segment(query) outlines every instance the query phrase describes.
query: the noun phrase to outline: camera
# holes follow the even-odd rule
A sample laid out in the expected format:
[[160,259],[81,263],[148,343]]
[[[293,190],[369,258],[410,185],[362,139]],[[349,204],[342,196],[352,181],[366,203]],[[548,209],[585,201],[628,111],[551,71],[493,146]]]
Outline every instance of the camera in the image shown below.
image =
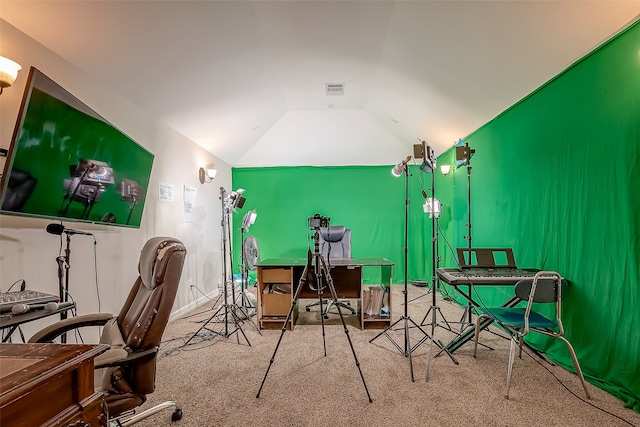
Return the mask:
[[309,228],[317,229],[318,228],[323,227],[327,227],[329,226],[330,218],[328,217],[320,216],[322,215],[316,213],[314,216],[309,218],[308,220]]

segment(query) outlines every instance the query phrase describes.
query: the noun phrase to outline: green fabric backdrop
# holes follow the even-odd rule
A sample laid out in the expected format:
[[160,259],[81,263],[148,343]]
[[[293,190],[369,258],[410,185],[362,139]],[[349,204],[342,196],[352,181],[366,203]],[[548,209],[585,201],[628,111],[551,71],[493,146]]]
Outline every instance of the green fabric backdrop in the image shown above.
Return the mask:
[[[255,236],[259,243],[261,258],[306,257],[307,249],[312,245],[308,218],[317,213],[330,218],[330,225],[344,225],[352,229],[352,257],[384,257],[395,263],[393,270],[393,283],[404,283],[405,192],[406,176],[394,177],[391,173],[392,165],[382,166],[311,167],[233,168],[233,189],[244,188],[246,200],[244,207],[232,216],[234,227],[238,228],[245,213],[251,209],[256,209],[257,219],[246,234]],[[416,170],[415,165],[410,165],[409,188],[409,211],[408,280],[426,280],[431,276],[429,263],[425,263],[427,257],[431,257],[431,225],[428,215],[424,214],[421,181],[430,188],[430,176]],[[376,268],[365,269],[364,283],[379,283],[379,272]],[[239,233],[234,233],[234,248],[241,248]],[[234,252],[235,266],[240,264],[240,250]]]
[[[477,151],[472,159],[471,192],[473,246],[480,247],[513,247],[518,266],[557,270],[572,283],[563,303],[563,321],[588,380],[624,400],[627,405],[640,412],[640,100],[640,22],[621,33],[514,106],[464,139]],[[233,169],[233,186],[246,189],[246,207],[234,215],[234,224],[240,224],[246,209],[257,208],[258,219],[248,232],[259,240],[262,259],[305,256],[309,241],[307,218],[316,213],[331,217],[332,225],[344,224],[353,229],[353,255],[359,257],[385,257],[395,262],[393,283],[403,283],[405,188],[404,176],[396,179],[390,172],[392,165],[369,167],[289,167]],[[467,246],[467,170],[462,166],[446,177],[436,173],[436,197],[442,201],[439,247],[443,267],[454,267],[453,248]],[[408,279],[431,280],[431,221],[422,211],[421,180],[430,188],[430,177],[412,167],[409,179],[410,197],[409,212]],[[530,342],[568,370],[574,368],[562,342],[535,337]],[[512,289],[483,287],[481,297],[487,305],[500,304]],[[455,164],[453,149],[439,156],[438,164]],[[241,248],[238,231],[234,235],[234,248]],[[367,283],[376,283],[371,273],[364,278]],[[239,264],[239,251],[234,251],[235,265]]]
[[[640,130],[640,23],[637,23],[566,70],[561,75],[464,139],[477,151],[471,162],[472,234],[474,247],[513,246],[518,266],[556,270],[572,282],[563,307],[563,322],[583,368],[590,381],[618,396],[636,411],[640,411]],[[456,246],[466,246],[464,225],[467,221],[467,176],[465,167],[460,167],[438,187],[444,204],[450,206],[444,213],[451,221],[440,220],[444,235]],[[552,359],[573,370],[567,349],[561,342],[535,335],[530,340],[534,347],[544,350]],[[503,300],[502,289],[482,296],[485,303],[494,304]],[[451,162],[455,153],[451,150],[439,157],[441,162]],[[446,251],[444,264],[453,265],[452,255]]]

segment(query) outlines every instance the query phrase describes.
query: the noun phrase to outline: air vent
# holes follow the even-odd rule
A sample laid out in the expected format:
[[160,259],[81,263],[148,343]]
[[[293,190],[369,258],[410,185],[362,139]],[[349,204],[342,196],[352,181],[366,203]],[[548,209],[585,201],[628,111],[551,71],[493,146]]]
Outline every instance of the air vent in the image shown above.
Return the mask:
[[327,83],[326,86],[326,95],[330,96],[339,95],[344,95],[344,84],[342,83]]

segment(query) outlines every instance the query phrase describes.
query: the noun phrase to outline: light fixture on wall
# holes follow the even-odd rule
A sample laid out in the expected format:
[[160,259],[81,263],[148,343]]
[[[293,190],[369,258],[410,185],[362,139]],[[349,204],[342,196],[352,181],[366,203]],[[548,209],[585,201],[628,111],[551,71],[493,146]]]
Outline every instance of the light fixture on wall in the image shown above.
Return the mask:
[[0,56],[0,94],[2,94],[3,89],[11,86],[17,77],[18,72],[22,67],[17,63],[7,58]]
[[215,169],[213,164],[209,164],[204,167],[200,167],[199,170],[199,180],[202,184],[211,182],[215,177],[217,172],[217,170]]
[[451,169],[451,165],[447,164],[443,164],[445,165],[441,165],[440,168],[443,175],[446,176],[450,173]]

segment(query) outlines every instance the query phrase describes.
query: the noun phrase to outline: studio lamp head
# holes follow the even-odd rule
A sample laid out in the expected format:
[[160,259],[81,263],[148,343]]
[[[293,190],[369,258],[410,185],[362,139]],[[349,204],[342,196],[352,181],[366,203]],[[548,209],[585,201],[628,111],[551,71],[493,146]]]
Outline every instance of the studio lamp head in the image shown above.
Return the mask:
[[439,218],[442,209],[441,207],[441,203],[438,199],[432,198],[427,198],[424,203],[423,208],[424,213],[428,213],[430,218],[434,217],[435,218]]
[[406,171],[408,162],[411,160],[411,156],[407,156],[405,160],[402,161],[396,165],[392,168],[392,174],[397,177],[402,176],[400,175]]

